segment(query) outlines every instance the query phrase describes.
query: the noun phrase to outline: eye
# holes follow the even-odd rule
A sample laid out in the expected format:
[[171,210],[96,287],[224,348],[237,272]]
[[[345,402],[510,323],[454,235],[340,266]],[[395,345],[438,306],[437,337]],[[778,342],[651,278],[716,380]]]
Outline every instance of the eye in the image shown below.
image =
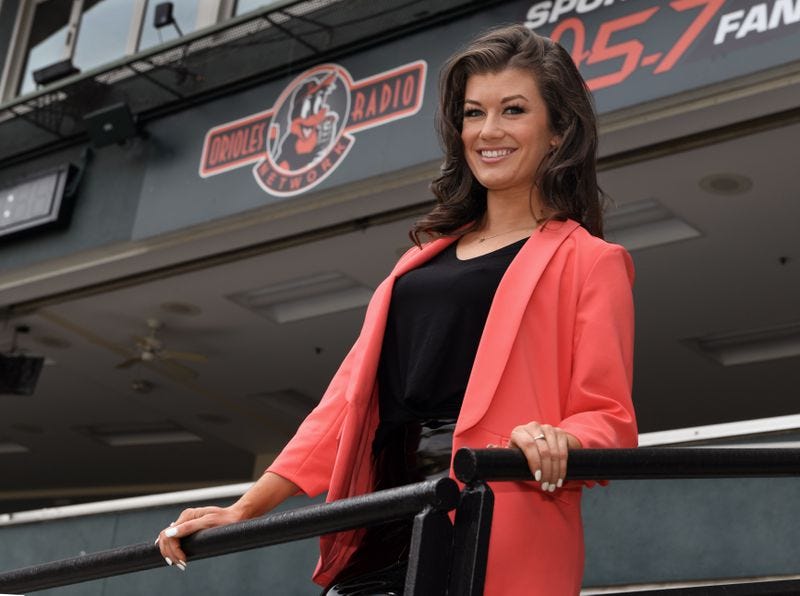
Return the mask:
[[507,105],[504,110],[506,113],[515,115],[517,114],[521,114],[525,112],[525,110],[522,106],[516,105]]
[[309,98],[305,98],[303,102],[301,109],[301,118],[303,119],[307,118],[311,109],[311,102]]
[[319,112],[322,106],[323,100],[323,96],[320,94],[315,97],[313,112],[315,114]]
[[478,117],[482,115],[482,111],[476,108],[468,108],[464,110],[463,116],[465,119],[468,118],[473,118]]

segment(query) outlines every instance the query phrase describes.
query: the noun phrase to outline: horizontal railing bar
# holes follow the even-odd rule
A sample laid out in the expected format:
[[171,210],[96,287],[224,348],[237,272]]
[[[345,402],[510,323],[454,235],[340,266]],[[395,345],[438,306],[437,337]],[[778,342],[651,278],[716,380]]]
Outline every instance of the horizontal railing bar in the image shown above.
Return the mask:
[[795,596],[800,593],[800,581],[795,580],[785,581],[765,581],[741,583],[724,583],[692,587],[652,589],[618,592],[607,592],[602,596],[629,596],[633,595],[652,596],[789,596]]
[[[460,493],[453,479],[442,478],[319,505],[313,505],[283,512],[269,514],[260,518],[202,531],[182,541],[182,548],[190,560],[195,560],[288,542],[414,516],[427,506],[444,511],[455,509]],[[151,543],[142,543],[0,573],[0,592],[20,593],[67,585],[164,566],[164,561],[155,545]]]
[[[569,453],[566,480],[686,479],[691,478],[752,477],[800,476],[800,449],[778,448],[725,449],[684,447],[680,448],[598,449],[574,450]],[[532,475],[522,452],[516,449],[478,449],[462,448],[456,454],[454,461],[455,476],[463,482],[469,483],[477,481],[532,480]]]

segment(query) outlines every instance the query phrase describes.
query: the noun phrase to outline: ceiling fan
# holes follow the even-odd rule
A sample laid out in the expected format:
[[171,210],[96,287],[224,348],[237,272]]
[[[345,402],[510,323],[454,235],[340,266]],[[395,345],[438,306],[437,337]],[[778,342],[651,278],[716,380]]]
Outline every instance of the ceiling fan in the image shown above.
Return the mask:
[[117,369],[125,369],[139,363],[157,363],[166,365],[174,370],[193,377],[198,376],[196,372],[189,368],[181,365],[174,361],[207,362],[207,357],[202,354],[190,352],[178,352],[164,349],[164,344],[157,336],[159,330],[163,328],[163,324],[158,319],[150,318],[145,321],[149,330],[146,336],[134,336],[135,348],[134,355],[116,366]]

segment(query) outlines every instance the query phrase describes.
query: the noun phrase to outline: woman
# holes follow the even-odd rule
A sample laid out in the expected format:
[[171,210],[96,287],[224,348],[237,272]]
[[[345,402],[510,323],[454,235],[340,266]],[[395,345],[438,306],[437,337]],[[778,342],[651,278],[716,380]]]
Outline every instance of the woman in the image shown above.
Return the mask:
[[[411,230],[417,246],[404,255],[370,301],[362,331],[319,404],[261,479],[234,506],[188,509],[158,538],[162,554],[171,562],[186,563],[177,539],[198,530],[246,519],[265,513],[291,495],[327,492],[330,501],[431,476],[442,468],[441,438],[444,434],[453,452],[462,446],[483,447],[494,445],[523,450],[536,482],[494,483],[495,504],[485,588],[486,595],[577,594],[581,585],[583,554],[579,483],[564,483],[568,452],[573,449],[635,446],[637,434],[631,399],[633,312],[630,287],[633,275],[630,257],[621,247],[604,243],[595,162],[597,135],[590,94],[566,50],[518,25],[488,31],[450,59],[442,71],[438,131],[446,154],[441,174],[432,185],[438,205]],[[393,593],[391,583],[402,576],[403,543],[409,530],[401,524],[379,532],[354,531],[323,537],[315,581],[323,585],[337,584],[329,594],[354,594],[359,580],[377,574],[384,582],[384,593]],[[422,246],[421,234],[435,238]],[[370,555],[387,554],[381,561]]]

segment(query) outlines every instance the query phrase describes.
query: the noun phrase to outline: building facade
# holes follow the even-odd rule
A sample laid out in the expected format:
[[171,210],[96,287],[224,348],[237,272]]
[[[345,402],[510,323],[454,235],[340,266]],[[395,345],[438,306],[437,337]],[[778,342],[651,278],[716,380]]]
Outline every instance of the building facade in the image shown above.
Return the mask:
[[[28,385],[8,374],[0,421],[0,512],[242,482],[256,478],[314,405],[357,333],[369,295],[409,244],[408,227],[433,204],[428,185],[439,169],[441,154],[433,129],[439,68],[449,54],[487,26],[516,22],[558,40],[571,52],[594,94],[601,127],[600,182],[612,200],[606,215],[607,237],[631,250],[636,266],[637,339],[634,394],[643,445],[789,443],[797,441],[800,340],[800,201],[795,147],[800,131],[800,1],[711,0],[426,2],[308,0],[303,2],[4,0],[0,2],[0,305],[3,315],[0,344],[6,359],[29,360]],[[673,540],[640,551],[621,535],[627,572],[605,548],[607,536],[636,531],[653,502],[669,504],[685,489],[676,484],[627,490],[619,485],[587,498],[588,585],[791,573],[789,530],[780,524],[753,539],[773,545],[753,566],[733,567],[721,555],[689,572],[696,555],[658,575],[653,559],[693,543],[690,525],[675,524],[676,511],[647,522]],[[688,488],[701,508],[713,493],[717,515],[707,542],[729,548],[740,537],[723,538],[724,516],[760,490],[757,484],[733,483]],[[772,484],[778,509],[799,490],[795,483]],[[611,523],[601,512],[617,508],[637,511],[628,525]]]

